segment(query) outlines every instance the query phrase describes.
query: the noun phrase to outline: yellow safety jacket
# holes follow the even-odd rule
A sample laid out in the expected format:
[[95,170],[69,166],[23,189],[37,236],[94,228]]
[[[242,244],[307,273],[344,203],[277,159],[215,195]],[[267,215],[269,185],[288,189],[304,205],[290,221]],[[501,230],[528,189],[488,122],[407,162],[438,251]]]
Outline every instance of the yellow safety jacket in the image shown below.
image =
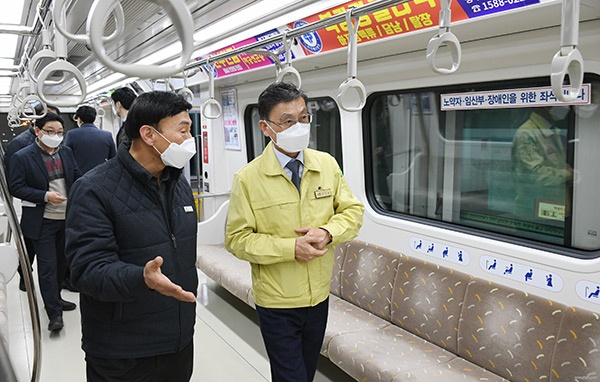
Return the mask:
[[[227,249],[239,258],[250,262],[252,267],[253,296],[257,305],[270,308],[289,308],[315,306],[326,299],[329,295],[334,259],[334,244],[348,241],[356,237],[362,222],[364,206],[351,192],[335,159],[329,154],[309,149],[304,150],[304,165],[300,194],[281,166],[270,142],[261,155],[237,172],[234,177],[226,227],[225,245]],[[295,239],[299,236],[293,231],[299,227],[323,227],[332,235],[333,241],[329,246],[328,254],[305,263],[295,260]]]

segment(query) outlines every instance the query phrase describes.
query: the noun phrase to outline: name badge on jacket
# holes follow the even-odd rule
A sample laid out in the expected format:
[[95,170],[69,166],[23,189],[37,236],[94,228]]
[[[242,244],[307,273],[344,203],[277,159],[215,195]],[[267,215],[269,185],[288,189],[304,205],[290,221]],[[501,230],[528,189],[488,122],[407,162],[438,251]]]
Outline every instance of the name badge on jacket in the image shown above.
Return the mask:
[[193,207],[191,206],[184,206],[184,210],[186,213],[190,213],[193,212]]
[[315,191],[315,196],[317,199],[322,198],[328,197],[332,195],[332,193],[331,189],[320,189],[320,188]]

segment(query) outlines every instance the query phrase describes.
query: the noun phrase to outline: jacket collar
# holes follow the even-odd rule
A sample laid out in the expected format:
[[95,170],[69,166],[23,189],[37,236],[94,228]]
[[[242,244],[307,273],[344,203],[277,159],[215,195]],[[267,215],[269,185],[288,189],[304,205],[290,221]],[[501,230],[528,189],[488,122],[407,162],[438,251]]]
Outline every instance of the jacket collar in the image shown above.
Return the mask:
[[[119,147],[117,153],[117,159],[122,163],[125,168],[134,178],[144,184],[150,183],[154,177],[133,158],[129,151],[132,142],[123,142]],[[173,180],[178,178],[182,170],[167,166],[166,166],[161,177]],[[164,174],[165,170],[169,173]]]
[[[275,176],[285,174],[285,173],[274,151],[275,149],[272,142],[269,142],[265,148],[262,155],[264,162],[263,166],[265,174],[271,176]],[[302,151],[304,156],[303,165],[306,170],[320,172],[320,168],[317,164],[316,159],[314,155],[314,150],[310,149],[306,149]]]

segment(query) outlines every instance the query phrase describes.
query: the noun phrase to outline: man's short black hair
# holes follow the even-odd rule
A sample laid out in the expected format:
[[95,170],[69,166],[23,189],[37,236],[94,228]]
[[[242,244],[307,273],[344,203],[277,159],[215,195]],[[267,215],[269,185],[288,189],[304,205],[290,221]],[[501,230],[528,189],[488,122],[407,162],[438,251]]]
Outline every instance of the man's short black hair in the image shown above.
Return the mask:
[[81,119],[83,123],[92,123],[95,121],[97,113],[95,108],[88,106],[81,106],[76,110],[75,117]]
[[303,91],[297,88],[295,84],[284,82],[274,83],[268,86],[260,95],[258,99],[258,111],[261,119],[268,119],[271,111],[276,105],[283,102],[286,103],[291,102],[299,98],[303,98],[306,103],[308,103],[308,97]]
[[116,90],[111,94],[111,98],[114,103],[119,102],[126,110],[130,109],[133,102],[136,98],[136,94],[131,88],[127,87],[123,87]]
[[189,111],[193,106],[182,97],[182,96],[172,92],[158,91],[151,91],[153,92],[144,93],[137,97],[131,106],[125,124],[125,130],[128,137],[132,140],[134,140],[140,137],[139,129],[144,125],[150,125],[157,129],[159,121],[168,117],[174,116],[184,111]]
[[58,115],[60,115],[60,111],[58,107],[50,105],[47,105],[48,112],[52,112]]
[[64,128],[64,121],[60,116],[56,114],[48,111],[45,117],[35,120],[35,126],[41,129],[45,126],[46,123],[52,121],[59,121]]

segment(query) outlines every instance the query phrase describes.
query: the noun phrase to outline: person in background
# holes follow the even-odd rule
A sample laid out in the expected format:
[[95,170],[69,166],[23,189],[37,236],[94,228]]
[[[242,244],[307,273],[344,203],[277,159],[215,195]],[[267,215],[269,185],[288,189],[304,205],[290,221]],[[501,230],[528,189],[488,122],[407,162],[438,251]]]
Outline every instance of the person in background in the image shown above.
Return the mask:
[[110,132],[98,129],[94,124],[96,117],[96,112],[95,108],[88,106],[81,106],[76,111],[75,116],[78,128],[69,131],[66,136],[64,145],[70,147],[73,152],[77,163],[82,175],[98,165],[108,160],[116,155],[115,143]]
[[261,331],[270,362],[272,381],[313,381],[325,332],[328,314],[328,299],[334,261],[334,245],[355,238],[362,223],[364,206],[351,192],[335,159],[327,153],[308,149],[311,117],[307,110],[307,96],[291,83],[275,83],[264,90],[258,98],[259,124],[264,136],[272,138],[263,153],[236,173],[234,177],[226,226],[225,247],[239,258],[250,262],[252,270],[253,293]]
[[113,102],[113,111],[116,116],[120,117],[122,124],[117,134],[116,139],[116,143],[117,149],[123,142],[128,142],[131,140],[127,135],[125,128],[125,124],[128,114],[130,108],[132,104],[136,97],[136,95],[132,89],[127,87],[123,87],[116,90],[111,94],[111,98]]
[[66,251],[71,271],[71,280],[80,292],[82,335],[82,347],[85,353],[87,382],[105,381],[186,382],[190,380],[193,368],[193,339],[196,311],[195,300],[198,284],[196,261],[197,222],[192,189],[180,170],[195,155],[195,145],[190,131],[192,123],[188,113],[192,105],[175,93],[154,91],[139,96],[132,104],[126,125],[127,135],[133,140],[119,145],[116,157],[90,171],[74,185],[67,213]]
[[64,279],[67,267],[65,256],[65,211],[72,184],[79,178],[80,173],[71,150],[67,147],[61,147],[64,130],[62,118],[54,113],[49,113],[44,117],[37,120],[35,128],[36,138],[35,142],[15,153],[10,161],[9,176],[10,191],[13,196],[22,200],[22,213],[21,226],[24,236],[32,239],[38,263],[38,278],[45,309],[49,318],[48,331],[58,331],[63,328],[63,311],[74,310],[76,305],[61,298],[59,286]]
[[[570,213],[567,209],[570,203],[566,185],[573,180],[573,170],[567,161],[567,155],[566,124],[569,112],[569,106],[548,106],[536,108],[529,117],[517,130],[513,138],[512,147],[512,166],[515,184],[515,214],[522,217],[536,219],[563,220]],[[548,212],[538,207],[540,202],[551,203],[562,208],[565,216],[544,216]]]
[[[4,163],[7,175],[10,164],[10,160],[15,153],[21,149],[33,143],[36,137],[35,130],[35,120],[29,124],[28,128],[15,137],[9,142],[4,158]],[[28,237],[24,237],[24,242],[30,263],[32,266],[35,258],[35,251],[32,240]],[[24,280],[20,263],[17,270],[20,277],[19,288],[22,291],[26,291],[25,281]],[[60,111],[57,107],[48,105],[46,111],[55,113],[56,115],[60,115]],[[40,114],[41,110],[36,109],[36,113]]]

